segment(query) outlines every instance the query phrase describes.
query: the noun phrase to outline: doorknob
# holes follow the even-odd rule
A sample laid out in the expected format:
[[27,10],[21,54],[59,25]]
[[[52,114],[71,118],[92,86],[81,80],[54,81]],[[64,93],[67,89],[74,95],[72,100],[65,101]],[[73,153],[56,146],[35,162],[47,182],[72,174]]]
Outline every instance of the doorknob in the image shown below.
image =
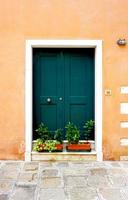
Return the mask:
[[58,99],[61,101],[64,99],[61,97]]
[[51,103],[51,98],[47,98],[47,102],[50,103]]

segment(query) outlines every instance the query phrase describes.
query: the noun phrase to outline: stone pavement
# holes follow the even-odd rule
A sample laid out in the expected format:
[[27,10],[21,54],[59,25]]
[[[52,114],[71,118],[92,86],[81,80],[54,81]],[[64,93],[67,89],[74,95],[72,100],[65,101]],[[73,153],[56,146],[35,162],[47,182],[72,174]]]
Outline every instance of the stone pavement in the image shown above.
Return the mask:
[[15,162],[7,161],[0,161],[0,200],[128,200],[128,162],[87,162],[83,161],[79,162],[65,162],[67,161],[59,162],[25,162],[19,161]]

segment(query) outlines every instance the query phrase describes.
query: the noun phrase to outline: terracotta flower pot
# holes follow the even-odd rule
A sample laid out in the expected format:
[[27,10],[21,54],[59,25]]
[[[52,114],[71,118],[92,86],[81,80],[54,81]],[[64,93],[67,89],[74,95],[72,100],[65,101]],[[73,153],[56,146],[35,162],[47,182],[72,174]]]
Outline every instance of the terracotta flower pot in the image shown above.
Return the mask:
[[80,143],[82,144],[78,143],[80,144],[68,144],[67,147],[66,147],[68,151],[91,151],[91,144],[89,143]]
[[63,149],[63,144],[56,144],[56,150],[54,151],[62,151]]
[[[63,144],[56,144],[55,147],[56,145],[56,150],[54,151],[62,151],[63,149]],[[38,152],[48,152],[48,151],[44,149],[45,145],[46,144],[41,144],[40,147],[40,151]]]

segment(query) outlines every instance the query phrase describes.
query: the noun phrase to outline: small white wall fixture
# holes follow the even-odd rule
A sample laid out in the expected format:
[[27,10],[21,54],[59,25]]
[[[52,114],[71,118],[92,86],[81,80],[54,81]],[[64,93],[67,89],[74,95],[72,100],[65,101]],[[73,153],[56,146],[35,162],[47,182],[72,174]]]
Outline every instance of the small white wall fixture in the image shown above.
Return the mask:
[[25,156],[25,160],[27,161],[31,161],[32,143],[32,134],[33,136],[32,129],[32,122],[33,124],[32,117],[32,94],[33,90],[32,86],[33,60],[32,49],[35,48],[94,48],[95,50],[95,148],[97,156],[97,161],[102,161],[103,157],[102,150],[102,40],[27,40],[26,43],[26,48],[25,79],[25,141],[26,145]]

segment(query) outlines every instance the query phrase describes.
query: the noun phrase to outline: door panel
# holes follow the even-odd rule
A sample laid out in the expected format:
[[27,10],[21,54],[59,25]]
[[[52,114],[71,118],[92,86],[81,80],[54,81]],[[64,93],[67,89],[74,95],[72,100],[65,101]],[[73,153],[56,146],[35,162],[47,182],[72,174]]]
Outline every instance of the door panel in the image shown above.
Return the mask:
[[[57,129],[57,106],[55,105],[47,105],[45,104],[41,106],[40,111],[41,115],[40,116],[40,121],[47,125],[49,127],[51,128],[49,129],[53,131]],[[50,117],[51,115],[51,119]]]
[[[40,89],[39,93],[40,101],[39,103],[40,121],[44,122],[49,128],[52,132],[53,131],[57,128],[57,109],[58,111],[57,87],[58,65],[58,55],[56,54],[49,53],[49,55],[44,54],[40,56],[39,62],[40,74]],[[50,101],[52,102],[48,102],[48,99],[52,100]]]
[[82,132],[85,121],[92,119],[94,119],[94,52],[90,50],[85,50],[78,52],[80,51],[71,50],[71,52],[65,52],[65,104],[65,124],[69,121],[70,121],[76,124],[81,130]]
[[[58,128],[62,128],[64,131],[65,124],[70,121],[76,124],[82,130],[84,122],[90,119],[94,119],[94,49],[50,49],[35,49],[33,55],[34,55],[33,70],[33,120],[34,124],[33,129],[35,129],[40,122],[44,122],[48,126],[51,131],[54,131]],[[50,103],[47,102],[48,98],[52,99]]]
[[[37,49],[34,53],[33,74],[33,125],[33,129],[35,130],[39,123],[42,122],[53,132],[59,127],[63,127],[63,106],[63,102],[59,100],[59,97],[62,96],[63,79],[61,78],[62,76],[63,69],[61,69],[60,64],[60,51],[58,54],[58,50],[54,52],[54,50],[49,50]],[[48,102],[48,100],[49,99],[52,101]],[[60,112],[61,114],[62,117],[60,117]]]

